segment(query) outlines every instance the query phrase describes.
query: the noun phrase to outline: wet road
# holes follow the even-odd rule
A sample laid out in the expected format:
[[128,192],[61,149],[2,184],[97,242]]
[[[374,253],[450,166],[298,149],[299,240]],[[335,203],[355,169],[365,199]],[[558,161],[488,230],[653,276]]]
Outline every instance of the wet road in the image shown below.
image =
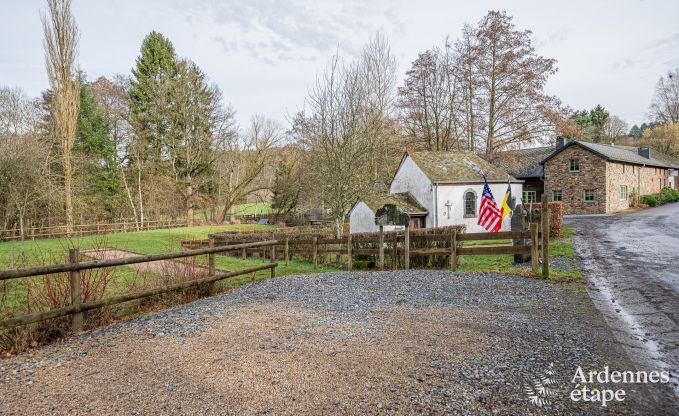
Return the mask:
[[632,213],[598,217],[570,218],[566,222],[572,225],[574,232],[576,253],[583,272],[588,278],[588,293],[605,317],[616,337],[625,347],[638,369],[647,371],[665,369],[672,373],[671,389],[658,388],[655,392],[660,400],[673,402],[679,408],[679,202]]

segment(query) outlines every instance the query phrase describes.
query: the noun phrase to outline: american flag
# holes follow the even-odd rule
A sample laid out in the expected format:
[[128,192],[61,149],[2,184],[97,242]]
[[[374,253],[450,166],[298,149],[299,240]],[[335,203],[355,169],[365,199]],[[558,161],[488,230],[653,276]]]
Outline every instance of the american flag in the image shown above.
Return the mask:
[[477,224],[483,226],[488,232],[498,232],[502,225],[502,214],[495,201],[486,179],[484,175],[484,187],[482,197]]

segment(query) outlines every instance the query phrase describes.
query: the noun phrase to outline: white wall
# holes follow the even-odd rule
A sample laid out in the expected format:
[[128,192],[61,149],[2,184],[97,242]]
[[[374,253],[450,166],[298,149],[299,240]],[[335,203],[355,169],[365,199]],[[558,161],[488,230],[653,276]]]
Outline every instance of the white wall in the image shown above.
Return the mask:
[[390,193],[396,193],[409,192],[429,213],[426,218],[426,228],[434,227],[434,211],[432,186],[431,182],[424,172],[420,169],[412,159],[408,156],[402,163],[393,180],[390,189]]
[[[487,231],[481,226],[477,225],[479,209],[483,190],[483,183],[479,183],[472,185],[438,185],[437,189],[438,201],[438,227],[442,226],[458,224],[463,224],[467,226],[467,232],[483,232]],[[476,212],[477,216],[473,218],[464,218],[464,193],[469,189],[476,191]],[[499,184],[488,184],[498,205],[500,207],[507,188],[506,182]],[[511,184],[512,194],[516,198],[517,204],[520,203],[522,192],[523,184]],[[509,217],[506,217],[501,230],[506,231],[510,231]],[[445,204],[449,201],[451,205],[450,214],[450,218],[448,215],[448,209]]]
[[[375,225],[375,213],[363,202],[358,202],[349,215],[349,232],[352,234],[370,232],[379,232],[379,226]],[[405,227],[391,226],[385,226],[384,231],[402,230]]]

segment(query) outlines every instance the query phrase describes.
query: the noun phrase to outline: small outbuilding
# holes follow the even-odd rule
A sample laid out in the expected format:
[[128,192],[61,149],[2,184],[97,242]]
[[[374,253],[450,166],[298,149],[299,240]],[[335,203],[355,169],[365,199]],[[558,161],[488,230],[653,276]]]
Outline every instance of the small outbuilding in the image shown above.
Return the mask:
[[[407,191],[403,193],[374,195],[363,198],[355,203],[349,212],[350,233],[357,233],[374,232],[379,231],[379,227],[375,224],[375,213],[386,205],[393,205],[401,211],[409,215],[409,226],[413,228],[423,228],[428,212]],[[389,226],[384,226],[384,231],[391,231],[404,228],[397,226]]]

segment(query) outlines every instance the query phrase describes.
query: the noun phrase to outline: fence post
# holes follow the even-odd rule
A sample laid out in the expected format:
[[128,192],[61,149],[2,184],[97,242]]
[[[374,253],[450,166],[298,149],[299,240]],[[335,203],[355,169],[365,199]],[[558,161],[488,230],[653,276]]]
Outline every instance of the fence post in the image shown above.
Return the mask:
[[285,242],[285,249],[284,247],[285,255],[285,264],[286,268],[288,266],[289,258],[289,237],[286,237]]
[[532,270],[535,275],[539,274],[538,273],[538,258],[539,254],[538,247],[539,244],[538,239],[538,223],[534,222],[530,223],[531,241],[531,254]]
[[347,267],[348,271],[351,271],[353,267],[353,256],[352,252],[353,250],[353,246],[352,235],[351,234],[348,235],[347,246],[347,256],[348,254]]
[[247,257],[247,248],[243,248],[242,250],[241,257],[244,259],[248,258]]
[[408,223],[405,227],[404,248],[404,268],[409,271],[410,265],[410,246],[409,225]]
[[381,224],[379,227],[379,268],[380,270],[384,270],[384,228]]
[[399,263],[398,256],[398,232],[394,232],[393,244],[392,251],[392,270],[397,270],[398,268],[398,261]]
[[[72,316],[72,332],[76,334],[83,331],[83,314],[79,308],[82,302],[81,271],[71,271],[69,274],[70,286],[71,304],[77,307],[76,312]],[[69,263],[78,263],[80,259],[79,249],[69,249]]]
[[548,204],[548,198],[546,194],[543,194],[541,207],[542,211],[541,215],[542,219],[542,259],[543,257],[542,273],[544,278],[549,278],[549,245],[550,223],[550,210]]
[[457,229],[453,229],[451,235],[451,246],[450,265],[451,271],[456,271],[457,265],[457,256],[456,252],[457,240]]
[[318,244],[318,237],[313,237],[312,250],[312,256],[313,270],[317,270],[317,264]]
[[[271,247],[271,264],[276,263],[276,256],[275,245],[274,243]],[[273,267],[269,270],[271,270],[271,278],[273,278],[276,276],[275,267]]]
[[[216,271],[215,263],[215,259],[216,253],[208,253],[208,276],[214,276]],[[210,286],[210,295],[217,293],[217,288],[218,282],[213,282]],[[209,238],[208,246],[211,248],[215,247],[215,242],[213,238]]]

